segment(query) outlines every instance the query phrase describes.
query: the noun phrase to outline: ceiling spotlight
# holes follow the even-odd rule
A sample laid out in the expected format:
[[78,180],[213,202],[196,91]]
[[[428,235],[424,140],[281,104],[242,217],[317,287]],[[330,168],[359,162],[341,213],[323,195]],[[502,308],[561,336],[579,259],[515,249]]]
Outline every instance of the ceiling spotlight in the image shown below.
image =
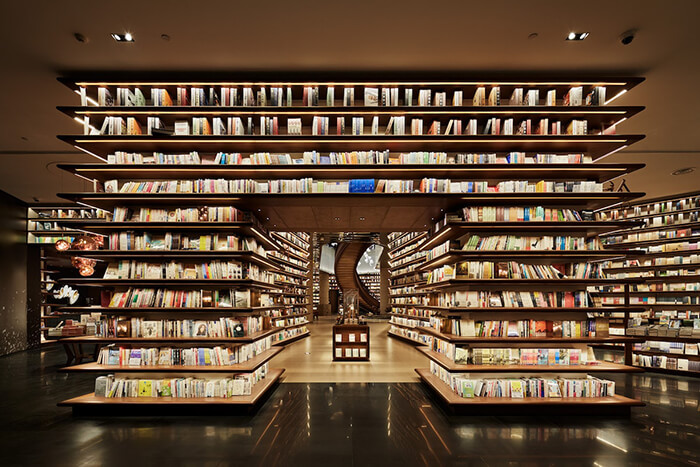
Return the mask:
[[672,175],[676,176],[681,175],[692,173],[695,171],[695,167],[685,167],[687,168],[682,168],[674,171],[673,173],[672,171]]
[[118,42],[134,42],[134,38],[131,33],[120,34],[112,33],[111,35],[114,40]]
[[589,32],[579,32],[581,33],[574,32],[570,32],[566,38],[567,41],[580,41],[585,39],[589,36]]
[[339,221],[340,219],[340,217],[335,217],[334,220]]
[[360,217],[359,219],[360,221],[364,221],[365,219],[365,217]]

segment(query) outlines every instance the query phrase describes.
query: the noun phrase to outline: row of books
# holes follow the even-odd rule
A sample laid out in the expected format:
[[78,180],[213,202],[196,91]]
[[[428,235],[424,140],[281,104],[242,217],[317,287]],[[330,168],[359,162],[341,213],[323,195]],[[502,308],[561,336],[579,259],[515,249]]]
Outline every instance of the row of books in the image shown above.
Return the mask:
[[[694,236],[700,236],[700,228],[676,228],[673,230],[661,230],[644,232],[633,232],[620,235],[613,235],[604,237],[605,244],[617,244],[635,242],[651,241],[656,240],[682,238]],[[674,228],[674,226],[669,226],[669,228]]]
[[541,181],[535,183],[527,181],[503,181],[491,186],[488,181],[454,181],[450,179],[422,178],[418,185],[414,180],[366,179],[353,179],[346,181],[315,180],[309,177],[300,179],[284,179],[261,181],[250,179],[232,179],[162,180],[151,181],[125,182],[120,188],[117,180],[104,181],[104,189],[108,193],[295,193],[349,192],[402,193],[531,193],[602,192],[603,184],[592,181],[569,181],[565,182]]
[[579,211],[571,209],[549,208],[541,206],[520,206],[512,207],[490,206],[470,206],[462,208],[461,213],[450,213],[445,215],[442,220],[435,223],[435,232],[439,231],[442,227],[453,221],[478,222],[521,222],[525,221],[544,222],[572,222],[589,221],[594,220],[594,214],[589,211]]
[[457,394],[464,398],[480,397],[485,398],[511,398],[515,399],[532,398],[601,398],[615,396],[615,382],[588,376],[580,378],[542,378],[538,377],[520,378],[479,379],[465,374],[454,374],[447,371],[435,363],[431,361],[431,372],[442,380]]
[[678,357],[672,357],[652,355],[642,355],[633,353],[632,358],[633,365],[650,368],[657,368],[670,370],[685,371],[700,372],[700,361],[687,359]]
[[129,251],[158,250],[162,251],[189,250],[210,251],[214,250],[237,251],[253,251],[264,257],[266,253],[264,248],[258,244],[255,238],[230,234],[226,235],[217,235],[219,234],[191,236],[183,234],[167,232],[163,234],[145,232],[141,234],[137,234],[132,231],[118,232],[109,234],[108,247],[113,250]]
[[163,379],[130,379],[111,375],[98,377],[95,384],[95,395],[99,397],[116,398],[157,398],[161,397],[176,398],[228,398],[237,396],[250,395],[252,387],[268,373],[267,363],[254,372],[224,377],[217,376],[204,378],[186,377]]
[[675,252],[700,250],[700,242],[696,241],[673,241],[675,242],[666,243],[658,245],[649,245],[644,248],[649,254],[658,253]]
[[174,261],[163,263],[142,262],[133,260],[124,260],[116,262],[109,263],[104,275],[104,279],[208,279],[253,280],[272,283],[274,279],[270,272],[262,270],[255,264],[250,264],[233,261],[215,261],[199,263],[182,263]]
[[553,307],[594,307],[596,303],[587,291],[558,291],[554,292],[536,291],[459,291],[438,293],[433,305],[441,307],[470,308],[513,307],[540,307],[544,308]]
[[410,317],[429,318],[432,314],[432,312],[426,309],[417,308],[413,306],[393,306],[390,312],[396,315],[402,315],[399,317],[405,317],[412,318]]
[[609,337],[609,332],[608,318],[599,318],[583,320],[532,320],[528,319],[520,320],[479,320],[452,318],[433,316],[430,320],[430,326],[439,332],[465,337],[562,337],[566,338],[589,337]]
[[288,328],[279,330],[272,335],[272,342],[279,342],[299,336],[308,332],[308,328],[305,326],[300,326],[296,327]]
[[699,355],[699,344],[695,342],[667,342],[662,340],[648,340],[644,342],[634,344],[633,350],[638,351],[665,353],[679,355],[693,355],[695,356]]
[[249,213],[237,209],[231,206],[181,208],[169,209],[140,207],[136,208],[122,207],[118,206],[114,208],[112,219],[113,222],[237,222],[250,221],[251,217]]
[[390,319],[390,323],[399,325],[404,326],[415,328],[423,326],[425,327],[429,327],[429,323],[427,321],[392,315]]
[[469,365],[492,365],[496,366],[515,365],[567,366],[586,365],[594,365],[598,364],[591,348],[581,349],[575,348],[473,348],[460,346],[435,337],[432,344],[432,350],[443,355],[458,364]]
[[420,332],[413,329],[406,328],[393,325],[390,325],[389,333],[391,333],[411,340],[423,344],[428,344],[432,341],[432,337],[428,335],[422,334]]
[[189,348],[167,347],[134,348],[116,347],[112,345],[101,348],[98,355],[97,364],[103,365],[124,367],[129,366],[225,366],[243,363],[270,349],[271,345],[271,338],[267,337],[251,343],[234,346],[196,347]]
[[435,269],[430,272],[427,279],[428,283],[436,283],[456,279],[490,279],[497,278],[554,280],[572,278],[582,279],[602,277],[601,265],[597,263],[570,263],[565,265],[533,264],[518,263],[514,261],[506,262],[474,261],[464,261],[459,263],[445,265]]
[[259,152],[247,154],[218,152],[215,156],[201,155],[196,151],[184,154],[166,154],[159,152],[154,152],[150,155],[117,151],[113,154],[108,155],[108,164],[123,164],[146,165],[150,164],[169,165],[288,165],[303,164],[308,165],[397,164],[420,164],[424,165],[437,164],[579,164],[592,162],[591,156],[583,154],[528,154],[524,152],[513,152],[505,154],[483,153],[454,154],[443,152],[418,151],[414,152],[392,154],[389,150],[377,151],[364,151],[332,152],[325,154],[318,151],[305,151],[299,156],[288,154],[278,154],[266,152]]
[[185,290],[142,288],[129,288],[125,290],[118,290],[113,292],[108,306],[116,308],[190,308],[205,307],[233,309],[240,308],[275,306],[272,295],[253,289],[196,290]]
[[190,338],[194,337],[209,338],[227,338],[242,337],[253,334],[262,330],[264,319],[258,316],[248,316],[250,317],[231,318],[221,317],[216,320],[194,320],[190,319],[178,320],[171,319],[167,320],[149,320],[142,318],[133,318],[127,319],[102,317],[97,324],[97,335],[103,337],[132,338]]
[[664,266],[671,266],[678,265],[679,267],[684,266],[689,266],[700,265],[700,254],[692,254],[688,255],[682,255],[665,257],[634,259],[628,259],[621,261],[611,261],[607,267],[612,268],[637,267]]
[[[688,305],[700,305],[700,297],[684,295],[682,291],[678,291],[678,295],[674,296],[666,296],[662,297],[648,296],[644,297],[636,296],[630,296],[630,305],[661,305],[671,307],[681,307]],[[603,297],[602,304],[611,306],[614,305],[622,305],[626,301],[621,297]]]
[[[282,328],[290,326],[295,326],[308,323],[308,319],[303,316],[301,317],[287,317],[283,319],[272,319],[272,325],[278,328]],[[276,318],[281,318],[280,316]]]
[[402,236],[398,236],[402,233],[392,233],[393,234],[400,234],[395,236],[393,240],[391,236],[389,236],[390,247],[390,251],[391,250],[398,248],[401,246],[413,241],[418,237],[424,234],[423,232],[412,232]]
[[[630,292],[675,292],[700,291],[700,282],[688,282],[686,283],[662,283],[640,284],[630,284]],[[606,286],[604,292],[622,292],[623,290],[621,286]]]
[[[644,226],[638,228],[641,230],[648,228],[660,227],[699,222],[700,220],[700,210],[696,211],[688,212],[676,212],[663,215],[654,215],[644,218]],[[601,212],[601,218],[606,219],[625,219],[621,216],[615,216],[615,217],[608,215],[611,213]]]
[[288,232],[275,232],[275,235],[279,237],[284,238],[287,242],[291,243],[297,247],[300,251],[305,252],[309,247],[309,241],[303,240],[296,234]]
[[[144,94],[139,87],[130,88],[116,87],[116,100],[109,89],[103,86],[98,88],[97,101],[98,106],[145,106],[149,104],[155,106],[293,106],[296,98],[304,106],[318,106],[324,101],[326,107],[335,107],[335,85],[325,85],[325,100],[321,96],[321,87],[317,85],[303,85],[301,97],[292,85],[284,87],[271,85],[269,89],[265,86],[224,86],[218,87],[178,86],[175,91],[176,98],[173,100],[167,88],[151,87],[151,102],[147,101]],[[415,88],[404,86],[377,87],[365,85],[361,86],[343,86],[341,106],[355,106],[355,88],[361,89],[362,106],[413,106],[414,102],[418,106],[463,106],[465,89],[454,90],[449,100],[447,92],[429,89],[419,89],[414,94]],[[606,103],[606,86],[592,86],[584,98],[584,87],[572,85],[558,102],[556,89],[547,89],[543,96],[544,105],[549,106],[563,105],[568,106],[595,105],[600,107]],[[510,97],[505,105],[518,106],[537,106],[542,105],[539,88],[514,87]],[[473,106],[501,106],[501,86],[488,86],[476,86],[472,100]],[[87,94],[82,88],[80,92],[82,105],[87,105]],[[403,102],[400,101],[400,89],[403,89]]]
[[614,219],[623,218],[635,217],[652,216],[660,214],[673,214],[678,211],[680,211],[700,208],[700,196],[692,196],[687,198],[676,200],[672,200],[647,204],[638,205],[627,208],[605,211],[601,213]]
[[550,236],[546,235],[536,236],[503,235],[481,236],[472,234],[460,248],[458,243],[449,241],[437,246],[429,251],[427,258],[431,259],[446,253],[451,250],[460,249],[464,251],[493,251],[497,250],[524,251],[552,250],[561,251],[581,251],[600,250],[602,247],[597,237],[592,238],[573,236]]

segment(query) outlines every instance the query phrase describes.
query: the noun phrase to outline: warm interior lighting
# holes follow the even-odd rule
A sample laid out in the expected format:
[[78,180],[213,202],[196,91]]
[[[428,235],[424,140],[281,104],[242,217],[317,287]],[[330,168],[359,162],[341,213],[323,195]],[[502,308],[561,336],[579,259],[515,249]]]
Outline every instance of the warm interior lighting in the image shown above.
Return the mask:
[[628,147],[628,145],[624,145],[620,147],[613,150],[602,156],[595,160],[597,162],[627,147]]
[[107,86],[471,86],[494,85],[523,86],[559,86],[582,85],[613,86],[623,86],[629,83],[625,81],[611,81],[607,82],[593,81],[586,82],[582,81],[546,81],[542,82],[532,81],[497,81],[489,83],[473,81],[425,81],[389,82],[382,81],[346,82],[285,82],[275,81],[263,82],[241,81],[236,82],[228,81],[146,81],[110,82],[85,81],[74,83],[78,86],[96,86],[100,87]]
[[[98,106],[98,102],[96,101],[92,98],[88,96],[86,96],[87,101],[93,105],[96,106]],[[78,90],[74,90],[75,93],[79,95],[80,95],[80,91]]]
[[614,96],[605,102],[605,105],[607,105],[622,95],[627,92],[627,89],[624,89],[618,93]]
[[567,35],[566,40],[569,41],[581,41],[585,39],[589,36],[589,32],[581,32],[579,33],[575,32],[571,32]]

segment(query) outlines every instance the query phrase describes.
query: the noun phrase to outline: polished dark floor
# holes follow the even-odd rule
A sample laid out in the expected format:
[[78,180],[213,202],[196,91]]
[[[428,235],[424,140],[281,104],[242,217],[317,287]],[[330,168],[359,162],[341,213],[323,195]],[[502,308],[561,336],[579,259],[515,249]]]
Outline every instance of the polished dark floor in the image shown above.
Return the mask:
[[91,391],[92,375],[68,375],[55,372],[63,362],[63,353],[57,349],[25,352],[0,359],[0,466],[123,466],[225,466],[230,465],[263,466],[445,466],[449,465],[480,466],[546,466],[700,465],[700,380],[651,374],[616,377],[620,392],[643,399],[648,406],[634,409],[630,420],[583,417],[540,418],[506,417],[447,417],[421,384],[281,384],[258,412],[250,416],[93,417],[83,418],[73,417],[69,409],[55,407],[58,401]]

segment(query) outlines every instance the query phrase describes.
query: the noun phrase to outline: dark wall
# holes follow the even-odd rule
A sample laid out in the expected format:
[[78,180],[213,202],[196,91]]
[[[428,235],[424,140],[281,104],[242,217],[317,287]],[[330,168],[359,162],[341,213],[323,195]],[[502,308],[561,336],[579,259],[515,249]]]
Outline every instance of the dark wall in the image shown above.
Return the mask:
[[4,192],[0,192],[0,356],[25,349],[28,345],[27,332],[27,255],[28,248],[26,242],[26,205]]

